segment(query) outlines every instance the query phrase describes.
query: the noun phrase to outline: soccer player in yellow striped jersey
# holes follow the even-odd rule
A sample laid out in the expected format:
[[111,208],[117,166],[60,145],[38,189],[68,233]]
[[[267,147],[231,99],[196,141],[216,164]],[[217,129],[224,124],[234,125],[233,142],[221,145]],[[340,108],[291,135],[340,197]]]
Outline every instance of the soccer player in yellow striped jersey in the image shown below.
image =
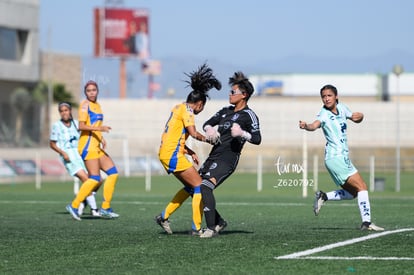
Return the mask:
[[[82,131],[79,139],[78,148],[79,153],[84,160],[93,159],[101,157],[104,153],[100,146],[102,139],[103,139],[102,132],[98,131]],[[80,105],[79,116],[79,121],[84,122],[85,126],[89,126],[91,127],[98,128],[102,126],[103,120],[103,114],[100,105],[96,102],[92,102],[87,99],[82,101]]]
[[198,113],[203,104],[193,105],[193,104],[184,102],[175,106],[172,110],[169,118],[166,124],[165,129],[162,135],[160,148],[159,151],[159,159],[168,173],[185,170],[193,166],[193,164],[186,159],[184,155],[188,153],[188,149],[185,144],[190,132],[185,129],[195,127],[195,122],[194,115]]
[[194,116],[202,111],[208,97],[208,91],[214,87],[219,91],[221,88],[221,84],[214,76],[211,69],[204,63],[197,71],[187,74],[191,79],[187,82],[193,90],[188,94],[186,102],[177,105],[173,108],[167,121],[162,135],[159,156],[160,161],[168,173],[172,173],[176,178],[182,182],[185,187],[179,191],[161,214],[155,217],[155,221],[162,227],[167,234],[172,234],[168,219],[171,209],[177,209],[181,204],[177,205],[176,201],[183,201],[191,195],[193,196],[192,204],[193,218],[192,231],[194,235],[199,235],[201,231],[202,214],[201,199],[201,191],[200,187],[202,180],[196,169],[194,168],[193,163],[188,160],[185,155],[190,155],[196,165],[199,162],[198,158],[194,151],[187,147],[185,143],[188,137],[191,136],[197,140],[212,143],[216,141],[212,140],[207,140],[204,135],[198,132],[195,127]]
[[71,204],[67,205],[66,209],[71,214],[74,219],[79,220],[78,208],[80,204],[100,183],[100,170],[103,170],[107,175],[104,185],[103,192],[104,201],[99,212],[103,218],[116,218],[120,216],[111,209],[111,202],[118,176],[118,172],[111,157],[104,151],[106,144],[101,132],[109,132],[112,128],[103,124],[103,113],[97,99],[99,91],[97,83],[93,81],[89,81],[85,84],[84,91],[87,100],[82,101],[79,110],[79,129],[81,133],[78,145],[78,151],[85,163],[89,176],[88,180],[83,183],[77,195]]

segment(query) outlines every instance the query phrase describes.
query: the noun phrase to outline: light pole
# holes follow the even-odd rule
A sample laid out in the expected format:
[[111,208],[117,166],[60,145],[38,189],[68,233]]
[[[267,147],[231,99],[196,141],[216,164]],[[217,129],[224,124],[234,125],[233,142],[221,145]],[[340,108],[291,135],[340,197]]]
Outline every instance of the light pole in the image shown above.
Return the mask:
[[393,68],[393,73],[395,74],[396,78],[396,174],[395,191],[398,192],[400,191],[400,169],[401,171],[400,164],[400,111],[400,85],[399,81],[400,81],[399,77],[403,72],[403,67],[400,65],[395,65]]
[[53,70],[52,65],[52,59],[51,44],[52,32],[52,28],[49,24],[47,36],[48,49],[47,52],[46,64],[47,68],[47,103],[46,107],[47,119],[46,118],[47,124],[46,122],[48,133],[51,131],[52,119],[52,115],[51,111],[52,109],[53,101],[52,74]]

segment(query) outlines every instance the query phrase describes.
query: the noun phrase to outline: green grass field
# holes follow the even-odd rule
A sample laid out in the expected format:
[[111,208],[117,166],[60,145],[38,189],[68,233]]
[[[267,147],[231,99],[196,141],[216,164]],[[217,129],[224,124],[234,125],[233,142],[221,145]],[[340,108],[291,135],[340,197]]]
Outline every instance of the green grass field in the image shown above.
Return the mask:
[[[386,175],[386,191],[370,193],[373,221],[388,231],[409,228],[408,231],[390,234],[310,254],[314,258],[276,259],[278,257],[348,240],[378,234],[374,232],[362,232],[358,229],[361,222],[356,200],[336,202],[329,202],[323,207],[319,216],[315,217],[312,211],[313,191],[310,187],[308,198],[301,198],[302,190],[299,186],[283,186],[276,188],[279,178],[273,174],[264,175],[264,191],[256,192],[256,175],[236,173],[215,192],[218,209],[230,225],[217,238],[202,239],[188,235],[191,228],[191,206],[189,201],[170,218],[173,235],[166,235],[153,219],[164,207],[181,185],[174,177],[161,176],[152,178],[152,191],[146,192],[144,186],[144,178],[120,178],[116,189],[112,207],[122,216],[115,220],[98,219],[85,215],[81,222],[73,221],[65,210],[65,205],[72,200],[73,183],[43,183],[41,190],[35,190],[35,184],[0,184],[0,274],[346,274],[356,272],[362,274],[414,274],[414,226],[413,211],[414,189],[412,182],[413,174],[402,173],[401,192],[395,194],[391,175]],[[329,191],[335,188],[325,173],[319,177],[321,190]],[[376,259],[354,259],[369,256]],[[101,190],[96,198],[101,202]],[[295,175],[284,175],[287,179]],[[318,257],[340,257],[322,259]]]

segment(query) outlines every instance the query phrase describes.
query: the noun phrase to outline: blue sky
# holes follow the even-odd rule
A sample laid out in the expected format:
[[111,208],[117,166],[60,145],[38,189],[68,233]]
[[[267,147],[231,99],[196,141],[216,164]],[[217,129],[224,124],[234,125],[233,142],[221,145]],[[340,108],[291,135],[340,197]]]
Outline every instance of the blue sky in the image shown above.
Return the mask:
[[[291,0],[287,1],[273,0],[252,1],[234,0],[211,0],[207,1],[181,0],[174,1],[148,0],[132,1],[123,0],[122,8],[147,8],[150,12],[151,51],[154,58],[183,57],[194,57],[219,60],[231,64],[258,64],[263,60],[288,58],[292,56],[356,58],[376,56],[394,51],[414,55],[414,0],[313,0]],[[93,21],[92,16],[93,8],[103,6],[106,1],[83,0],[57,1],[53,0],[40,0],[40,49],[66,53],[80,54],[84,57],[91,57],[93,52]],[[52,35],[48,39],[48,29]]]

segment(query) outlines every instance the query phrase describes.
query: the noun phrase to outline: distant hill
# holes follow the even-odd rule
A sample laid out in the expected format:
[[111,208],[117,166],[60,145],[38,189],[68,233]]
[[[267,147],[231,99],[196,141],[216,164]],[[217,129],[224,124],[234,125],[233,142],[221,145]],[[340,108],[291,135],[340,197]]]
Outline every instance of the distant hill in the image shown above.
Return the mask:
[[[155,98],[173,97],[185,100],[186,95],[191,91],[184,81],[188,79],[184,74],[195,70],[206,61],[213,70],[218,78],[222,81],[223,89],[219,92],[213,90],[210,94],[212,98],[225,98],[229,88],[227,84],[228,78],[236,71],[240,70],[248,75],[257,74],[304,73],[372,73],[385,74],[390,73],[395,64],[402,64],[406,72],[414,72],[414,56],[404,52],[394,51],[382,55],[363,58],[338,58],[297,56],[280,59],[259,60],[253,64],[243,64],[243,60],[238,60],[230,64],[215,59],[188,57],[164,57],[159,59],[162,65],[162,74],[154,77],[155,82],[160,84],[160,90],[153,94]],[[83,57],[83,81],[91,79],[97,80],[101,87],[101,97],[113,98],[118,97],[119,89],[119,59],[113,58],[98,58]],[[148,76],[143,74],[141,70],[141,65],[139,61],[130,59],[127,63],[127,97],[132,98],[148,97]]]
[[414,56],[408,53],[397,51],[393,51],[380,55],[363,58],[335,57],[337,58],[323,57],[293,56],[277,60],[268,60],[259,62],[253,65],[256,67],[260,66],[261,71],[267,71],[273,73],[373,73],[386,74],[391,72],[394,65],[397,64],[402,64],[406,72],[414,72]]

